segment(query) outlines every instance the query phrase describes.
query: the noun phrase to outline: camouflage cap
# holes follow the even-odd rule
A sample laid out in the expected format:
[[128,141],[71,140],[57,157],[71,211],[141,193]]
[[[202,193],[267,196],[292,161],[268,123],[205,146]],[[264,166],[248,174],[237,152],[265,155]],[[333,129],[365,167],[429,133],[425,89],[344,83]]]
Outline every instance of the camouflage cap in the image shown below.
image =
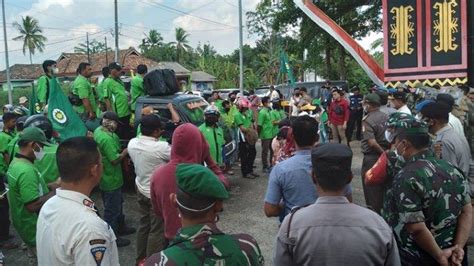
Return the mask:
[[398,130],[402,131],[406,133],[417,134],[424,133],[428,133],[428,125],[424,121],[417,119],[413,116],[405,113],[396,112],[396,113],[391,114],[387,123],[387,127],[390,128],[394,128]]
[[199,198],[224,199],[228,199],[229,195],[223,184],[211,170],[204,166],[199,164],[178,164],[176,168],[176,178],[177,186],[183,191],[189,194],[194,197]]

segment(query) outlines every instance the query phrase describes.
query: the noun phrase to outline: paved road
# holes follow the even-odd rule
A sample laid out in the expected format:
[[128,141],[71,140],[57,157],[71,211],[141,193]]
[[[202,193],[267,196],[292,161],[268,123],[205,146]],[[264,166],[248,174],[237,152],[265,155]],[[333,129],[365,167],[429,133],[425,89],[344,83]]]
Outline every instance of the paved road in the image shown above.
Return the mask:
[[[218,225],[225,233],[247,233],[252,235],[258,241],[264,256],[267,265],[272,265],[272,255],[275,237],[278,230],[278,222],[276,218],[266,218],[263,212],[263,201],[269,175],[265,175],[260,172],[260,154],[258,154],[256,163],[257,167],[257,172],[262,176],[254,180],[244,179],[237,175],[239,171],[235,168],[236,175],[231,177],[232,187],[230,199],[225,202],[224,211],[221,216]],[[359,149],[360,145],[358,142],[352,142],[354,154],[353,165],[353,172],[355,177],[352,183],[353,187],[353,197],[354,203],[364,206],[365,202],[363,197],[362,186],[360,176],[360,167],[362,164],[362,156]],[[125,208],[126,219],[130,225],[137,225],[136,198],[134,192],[130,191],[125,194]],[[134,265],[135,259],[135,235],[125,237],[132,241],[131,245],[127,247],[119,248],[120,262],[123,265]],[[4,251],[6,265],[27,265],[27,260],[24,252],[19,249],[11,251]],[[99,193],[95,192],[91,198],[95,200],[99,210],[103,210],[102,203]],[[470,248],[470,261],[474,261],[474,248]]]

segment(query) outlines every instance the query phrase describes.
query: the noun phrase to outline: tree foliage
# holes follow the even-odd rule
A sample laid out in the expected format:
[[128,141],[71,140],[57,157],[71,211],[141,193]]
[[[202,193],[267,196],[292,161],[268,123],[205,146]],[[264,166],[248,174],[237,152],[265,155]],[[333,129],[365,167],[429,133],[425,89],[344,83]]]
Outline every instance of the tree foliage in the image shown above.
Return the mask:
[[47,38],[43,36],[43,33],[38,21],[30,16],[22,17],[21,24],[17,22],[13,22],[13,27],[21,34],[12,40],[19,41],[23,41],[23,53],[25,56],[27,48],[29,53],[30,62],[32,65],[32,55],[34,55],[36,51],[43,52]]
[[[104,52],[111,49],[111,48],[106,47],[105,42],[98,41],[95,39],[93,39],[93,40],[89,42],[89,53],[91,54],[95,54]],[[87,46],[87,42],[85,43],[81,43],[77,45],[79,46],[74,47],[74,52],[76,53],[87,54],[88,49]]]

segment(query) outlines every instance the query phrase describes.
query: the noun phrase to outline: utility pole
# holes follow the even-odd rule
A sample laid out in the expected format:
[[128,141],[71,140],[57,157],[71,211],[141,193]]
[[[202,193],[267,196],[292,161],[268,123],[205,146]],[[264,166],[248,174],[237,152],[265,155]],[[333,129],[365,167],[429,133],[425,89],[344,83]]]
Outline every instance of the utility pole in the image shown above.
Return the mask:
[[12,93],[12,86],[10,78],[9,60],[8,47],[8,41],[6,29],[6,25],[5,6],[5,0],[2,0],[2,6],[3,26],[4,39],[5,53],[6,73],[7,84],[8,90],[8,98],[9,104],[13,104]]
[[107,38],[105,35],[104,39],[105,37],[105,52],[106,66],[107,66],[109,65],[108,60],[108,49],[107,42]]
[[87,50],[87,56],[88,62],[90,65],[90,55],[89,40],[89,36],[88,32],[86,32],[86,36]]
[[243,70],[244,72],[243,65],[243,34],[242,15],[242,0],[239,0],[239,47],[239,66],[240,70],[239,85],[240,92],[243,96],[244,83],[243,85]]
[[114,61],[117,62],[119,61],[119,39],[118,34],[119,36],[118,18],[118,5],[117,0],[114,0],[115,6],[115,43],[115,50]]

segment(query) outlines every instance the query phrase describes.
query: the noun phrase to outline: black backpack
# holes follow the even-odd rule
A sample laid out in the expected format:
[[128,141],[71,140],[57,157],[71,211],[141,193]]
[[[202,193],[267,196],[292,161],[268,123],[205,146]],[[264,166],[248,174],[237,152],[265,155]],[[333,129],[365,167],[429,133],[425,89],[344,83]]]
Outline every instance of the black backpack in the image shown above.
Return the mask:
[[144,87],[146,95],[155,96],[162,96],[171,95],[176,93],[180,91],[180,89],[174,71],[170,69],[156,69],[146,74],[144,78]]

